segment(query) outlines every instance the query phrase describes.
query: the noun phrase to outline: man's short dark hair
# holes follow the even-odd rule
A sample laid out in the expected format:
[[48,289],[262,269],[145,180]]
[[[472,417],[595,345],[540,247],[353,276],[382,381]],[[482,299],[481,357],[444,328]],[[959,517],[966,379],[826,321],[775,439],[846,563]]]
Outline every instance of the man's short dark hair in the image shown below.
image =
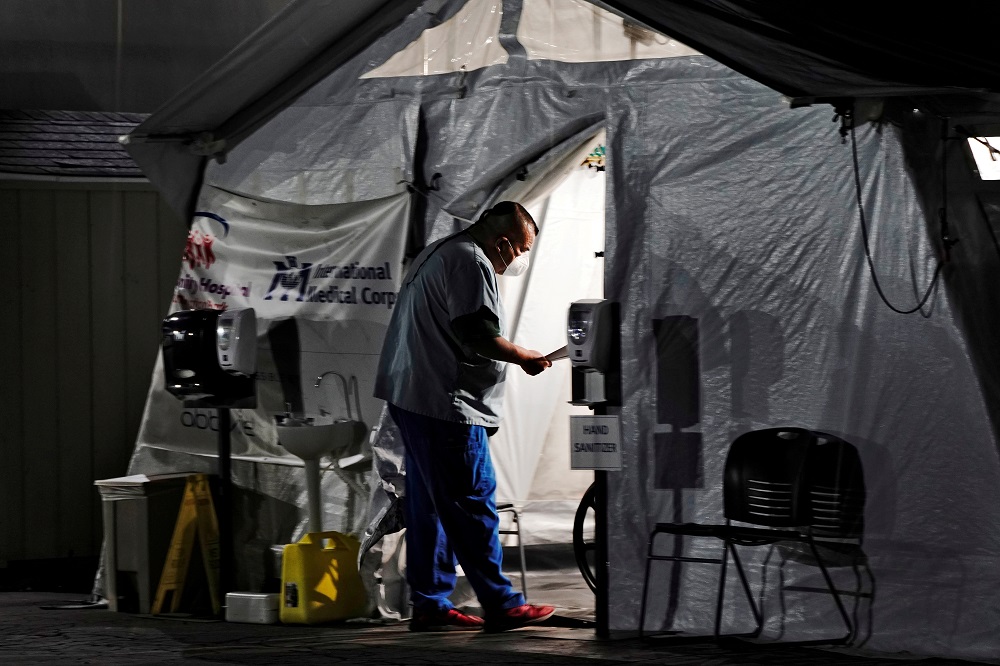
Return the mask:
[[527,222],[530,222],[536,237],[539,232],[537,225],[524,206],[519,203],[511,201],[502,201],[495,204],[483,214],[483,217],[512,217],[522,224],[523,229],[527,229]]

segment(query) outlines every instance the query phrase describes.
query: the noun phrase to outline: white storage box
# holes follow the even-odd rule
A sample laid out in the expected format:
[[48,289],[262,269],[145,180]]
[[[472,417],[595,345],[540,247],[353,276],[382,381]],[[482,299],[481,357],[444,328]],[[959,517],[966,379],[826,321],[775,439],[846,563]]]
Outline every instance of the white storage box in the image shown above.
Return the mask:
[[229,622],[264,624],[274,624],[278,622],[279,616],[279,593],[270,593],[232,592],[226,594],[225,620]]

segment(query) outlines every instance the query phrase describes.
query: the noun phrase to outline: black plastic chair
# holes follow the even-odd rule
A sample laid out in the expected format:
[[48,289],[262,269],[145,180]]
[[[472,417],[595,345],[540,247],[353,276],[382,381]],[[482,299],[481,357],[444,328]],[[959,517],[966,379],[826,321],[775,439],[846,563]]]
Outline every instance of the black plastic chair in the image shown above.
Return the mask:
[[[854,597],[849,635],[844,642],[856,643],[858,629],[858,613],[861,599],[869,599],[869,630],[875,593],[875,579],[863,547],[866,490],[862,464],[857,449],[851,444],[836,436],[821,432],[813,432],[816,440],[809,457],[810,497],[812,515],[811,528],[814,543],[826,569],[851,567],[856,583],[854,590],[836,589],[839,594]],[[779,543],[772,546],[762,566],[767,567],[773,553],[777,552],[781,557],[779,567],[782,572],[788,562],[817,566],[821,563],[800,543]],[[781,585],[779,591],[787,591],[827,593],[829,588],[800,585]],[[868,590],[864,586],[862,570],[868,579]]]
[[[732,443],[726,459],[723,484],[725,524],[658,523],[650,534],[642,598],[639,635],[643,637],[651,567],[653,560],[721,565],[720,580],[716,606],[714,636],[720,636],[729,554],[736,565],[739,578],[756,625],[754,631],[735,635],[757,637],[763,629],[763,616],[753,597],[747,576],[736,548],[767,546],[782,542],[797,542],[805,545],[812,554],[847,629],[847,634],[839,639],[809,642],[846,643],[854,635],[854,627],[818,549],[817,538],[830,545],[863,528],[863,519],[845,517],[843,509],[857,510],[857,501],[841,501],[844,496],[857,497],[855,492],[844,493],[844,479],[857,477],[838,473],[825,466],[831,452],[844,450],[841,446],[818,445],[817,433],[801,428],[772,428],[744,433]],[[712,538],[724,541],[721,557],[709,558],[655,554],[656,539],[663,534],[679,537]]]

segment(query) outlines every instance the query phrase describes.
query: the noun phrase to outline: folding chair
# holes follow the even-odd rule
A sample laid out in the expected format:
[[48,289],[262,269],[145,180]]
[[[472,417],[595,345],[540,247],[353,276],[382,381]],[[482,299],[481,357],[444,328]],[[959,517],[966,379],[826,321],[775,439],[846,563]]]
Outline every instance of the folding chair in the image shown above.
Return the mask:
[[[754,631],[738,635],[757,637],[763,628],[763,616],[755,601],[736,546],[747,547],[770,545],[780,542],[798,542],[807,545],[822,573],[827,586],[847,630],[845,637],[822,643],[847,642],[854,635],[854,628],[817,547],[812,528],[814,508],[841,506],[836,502],[823,504],[831,487],[839,492],[839,477],[835,474],[826,480],[833,486],[821,488],[821,484],[813,484],[811,473],[820,467],[828,449],[822,449],[823,455],[816,454],[817,434],[803,428],[772,428],[744,433],[732,443],[726,459],[723,483],[725,524],[658,523],[650,533],[640,616],[640,637],[643,636],[651,565],[653,561],[669,561],[721,565],[714,631],[716,637],[721,636],[721,620],[728,566],[728,555],[732,555],[749,607],[756,623]],[[662,533],[676,537],[711,538],[724,541],[721,557],[711,558],[656,554],[656,540]],[[834,529],[837,516],[828,515],[821,517],[828,529]]]
[[521,592],[527,601],[526,569],[526,565],[524,549],[520,531],[520,516],[513,503],[497,503],[496,509],[498,514],[505,513],[510,513],[512,518],[512,525],[510,529],[503,528],[499,529],[499,534],[504,535],[516,535],[519,552],[519,559],[522,588]]

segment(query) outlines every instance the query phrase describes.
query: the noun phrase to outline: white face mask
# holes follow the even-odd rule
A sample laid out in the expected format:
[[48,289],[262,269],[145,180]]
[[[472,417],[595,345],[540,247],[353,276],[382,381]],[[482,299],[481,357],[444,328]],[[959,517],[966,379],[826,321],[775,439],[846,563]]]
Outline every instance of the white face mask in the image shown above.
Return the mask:
[[[527,253],[516,256],[509,264],[504,260],[503,255],[498,246],[498,252],[501,259],[505,266],[505,271],[500,275],[514,277],[524,274],[527,270],[529,266],[529,261]],[[511,244],[508,239],[507,243],[511,250],[512,255],[515,253]]]

